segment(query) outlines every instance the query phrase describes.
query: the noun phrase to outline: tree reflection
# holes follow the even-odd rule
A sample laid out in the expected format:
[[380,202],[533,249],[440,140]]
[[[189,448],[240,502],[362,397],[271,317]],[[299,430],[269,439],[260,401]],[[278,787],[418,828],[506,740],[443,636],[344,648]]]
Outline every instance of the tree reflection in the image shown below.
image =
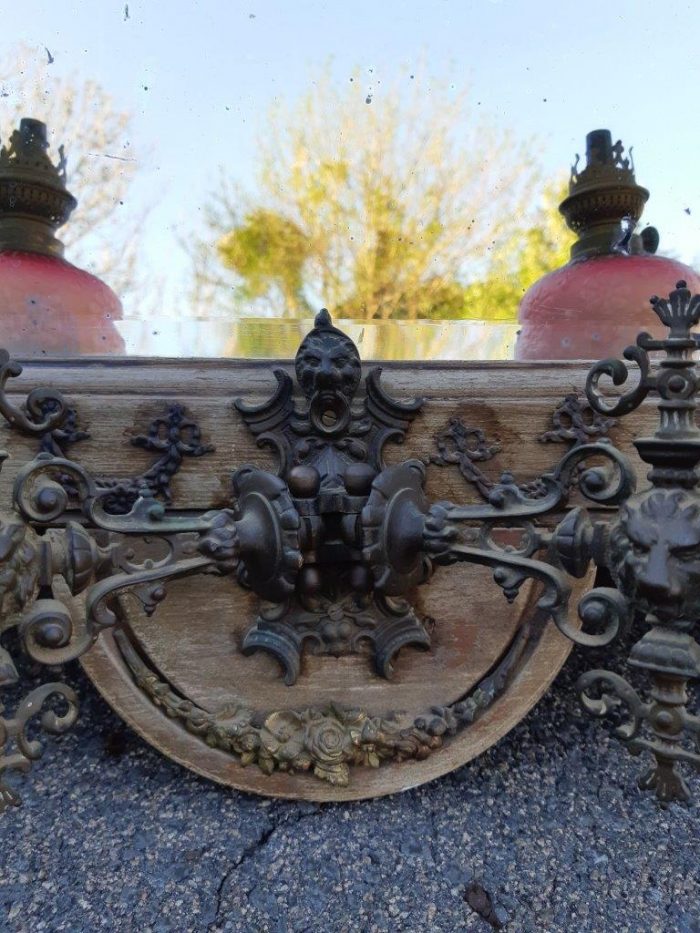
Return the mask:
[[[270,114],[259,144],[257,190],[245,193],[227,173],[210,199],[207,213],[208,233],[191,247],[194,270],[193,304],[209,316],[242,317],[309,318],[324,303],[336,317],[365,322],[440,320],[515,321],[520,296],[538,277],[566,262],[571,238],[556,208],[564,187],[543,184],[534,147],[491,119],[476,115],[468,95],[424,78],[407,89],[396,84],[369,98],[361,91],[359,79],[340,89],[325,71],[293,107],[279,102]],[[424,330],[420,347],[415,329],[373,328],[373,340],[381,342],[383,358],[419,356],[440,337],[435,328]],[[287,331],[249,328],[250,340],[272,341],[282,354]]]

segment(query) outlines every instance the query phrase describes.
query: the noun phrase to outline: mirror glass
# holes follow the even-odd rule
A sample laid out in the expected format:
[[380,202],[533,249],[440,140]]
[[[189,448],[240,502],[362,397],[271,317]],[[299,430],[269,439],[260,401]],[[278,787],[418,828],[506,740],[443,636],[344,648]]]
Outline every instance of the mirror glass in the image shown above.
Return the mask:
[[[26,356],[100,352],[170,356],[289,357],[321,306],[356,340],[365,359],[511,359],[515,353],[519,302],[531,285],[567,264],[575,237],[557,207],[570,193],[571,165],[586,166],[588,132],[609,128],[618,171],[631,154],[636,182],[651,193],[640,217],[629,210],[621,220],[619,252],[629,251],[649,224],[660,233],[655,254],[692,266],[700,263],[700,175],[696,170],[700,126],[689,117],[684,89],[699,86],[700,62],[678,40],[698,33],[700,7],[672,2],[560,4],[547,0],[443,0],[431,3],[250,0],[46,4],[29,0],[4,11],[0,51],[0,296],[9,349]],[[553,328],[563,313],[563,345],[589,326],[578,310],[553,303]],[[53,183],[30,176],[48,158],[56,170]],[[57,191],[61,185],[76,198],[75,206]]]

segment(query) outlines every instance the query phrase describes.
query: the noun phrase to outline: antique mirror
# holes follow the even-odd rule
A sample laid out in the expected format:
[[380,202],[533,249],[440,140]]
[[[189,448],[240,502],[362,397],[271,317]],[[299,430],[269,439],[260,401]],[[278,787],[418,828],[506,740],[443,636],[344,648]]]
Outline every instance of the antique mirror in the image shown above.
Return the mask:
[[[571,652],[628,638],[630,675],[594,668],[578,684],[585,710],[613,718],[616,736],[649,759],[640,783],[664,801],[689,798],[682,767],[700,765],[700,720],[688,705],[688,685],[700,675],[700,650],[694,636],[700,594],[695,354],[699,308],[697,180],[691,167],[693,126],[678,130],[666,116],[663,145],[648,130],[648,103],[616,95],[591,61],[588,88],[560,80],[556,56],[475,57],[469,68],[433,56],[449,31],[472,50],[468,11],[453,2],[426,24],[425,49],[397,35],[390,54],[364,29],[352,9],[316,1],[302,14],[283,4],[191,13],[176,3],[170,23],[142,4],[125,4],[96,26],[85,8],[68,30],[58,10],[43,10],[32,22],[15,10],[17,40],[5,35],[0,83],[0,409],[3,416],[0,503],[0,810],[20,802],[19,778],[42,753],[46,737],[70,730],[80,712],[69,665],[78,660],[94,686],[128,726],[172,760],[219,783],[263,795],[320,801],[365,798],[402,791],[449,772],[493,746],[539,702]],[[329,30],[337,37],[326,55],[298,58],[300,29]],[[483,4],[480,26],[491,39],[502,27],[503,4]],[[595,37],[599,61],[618,60],[613,38]],[[509,30],[526,14],[509,9]]]

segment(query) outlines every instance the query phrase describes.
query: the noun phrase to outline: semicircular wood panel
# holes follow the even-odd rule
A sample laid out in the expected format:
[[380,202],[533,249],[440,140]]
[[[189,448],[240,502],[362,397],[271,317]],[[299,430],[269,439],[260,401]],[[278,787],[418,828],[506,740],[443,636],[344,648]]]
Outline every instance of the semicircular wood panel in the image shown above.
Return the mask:
[[[237,586],[232,577],[200,576],[174,581],[156,612],[148,618],[139,603],[126,596],[121,602],[121,628],[104,633],[81,661],[91,680],[120,716],[157,749],[200,774],[240,789],[268,795],[317,800],[357,799],[400,791],[442,775],[484,751],[521,720],[543,694],[567,658],[571,644],[537,611],[538,585],[526,583],[510,605],[486,568],[461,564],[439,569],[431,580],[410,594],[416,613],[431,638],[428,649],[406,644],[397,656],[391,680],[377,674],[369,647],[340,657],[304,651],[296,684],[286,685],[276,661],[265,653],[243,654],[242,641],[260,608],[258,598]],[[119,478],[144,472],[153,464],[154,454],[133,442],[172,406],[179,406],[197,426],[204,455],[183,460],[170,482],[170,510],[199,513],[232,505],[232,471],[247,463],[273,469],[271,452],[258,448],[231,403],[241,395],[252,404],[268,398],[274,385],[270,364],[215,361],[87,361],[32,363],[25,368],[23,389],[49,383],[65,393],[75,408],[77,426],[88,434],[68,452],[94,475]],[[577,439],[570,420],[571,398],[584,387],[586,367],[576,364],[388,364],[383,375],[384,386],[395,399],[426,398],[402,445],[387,444],[386,460],[390,465],[411,458],[425,462],[427,499],[462,503],[483,501],[486,488],[508,469],[525,485],[553,467]],[[15,436],[0,482],[0,493],[8,497],[18,468],[36,453],[36,439]],[[478,455],[463,462],[454,456],[454,425],[468,432]],[[593,581],[587,577],[573,585],[571,625],[578,600]],[[637,426],[627,423],[624,433],[609,432],[623,451]]]
[[[276,663],[263,653],[246,658],[238,648],[251,616],[243,600],[233,601],[224,580],[179,581],[155,616],[148,619],[137,606],[123,603],[124,631],[103,634],[82,663],[90,678],[117,713],[158,750],[202,775],[227,785],[260,794],[321,801],[355,799],[397,792],[435,778],[472,759],[502,737],[534,706],[560,669],[572,646],[553,626],[537,617],[535,586],[526,587],[512,606],[495,592],[487,570],[462,567],[461,579],[436,578],[421,605],[432,620],[430,651],[403,648],[391,682],[374,672],[369,654],[339,658],[307,655],[297,684],[285,686]],[[416,722],[440,715],[447,721],[444,734],[415,749]],[[450,725],[450,712],[460,704],[473,704],[473,717]],[[593,583],[590,577],[577,583],[575,600]],[[321,750],[321,768],[306,761]],[[353,746],[352,762],[347,765],[347,749]]]

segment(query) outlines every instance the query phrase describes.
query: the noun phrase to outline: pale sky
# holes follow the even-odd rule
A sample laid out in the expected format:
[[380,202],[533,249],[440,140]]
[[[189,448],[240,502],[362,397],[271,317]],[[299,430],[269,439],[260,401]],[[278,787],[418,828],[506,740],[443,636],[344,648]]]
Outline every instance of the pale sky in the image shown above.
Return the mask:
[[97,79],[120,106],[135,113],[133,148],[151,154],[141,183],[158,202],[145,231],[143,264],[168,271],[167,303],[182,281],[186,262],[176,243],[176,232],[191,229],[198,207],[212,189],[219,165],[244,184],[254,185],[256,134],[270,104],[281,95],[291,100],[307,91],[311,75],[330,60],[334,80],[345,81],[359,69],[373,95],[381,94],[381,85],[423,66],[425,94],[431,93],[430,79],[448,75],[470,85],[483,110],[524,137],[535,135],[542,140],[541,161],[547,172],[566,172],[588,131],[604,126],[634,150],[638,181],[652,192],[642,221],[659,227],[662,247],[688,263],[700,258],[700,174],[695,167],[700,146],[700,121],[695,119],[700,76],[697,42],[700,32],[699,3],[542,0],[288,0],[128,1],[128,16],[124,0],[50,3],[25,0],[9,4],[2,14],[0,62],[18,41],[49,48],[54,60],[48,67]]

